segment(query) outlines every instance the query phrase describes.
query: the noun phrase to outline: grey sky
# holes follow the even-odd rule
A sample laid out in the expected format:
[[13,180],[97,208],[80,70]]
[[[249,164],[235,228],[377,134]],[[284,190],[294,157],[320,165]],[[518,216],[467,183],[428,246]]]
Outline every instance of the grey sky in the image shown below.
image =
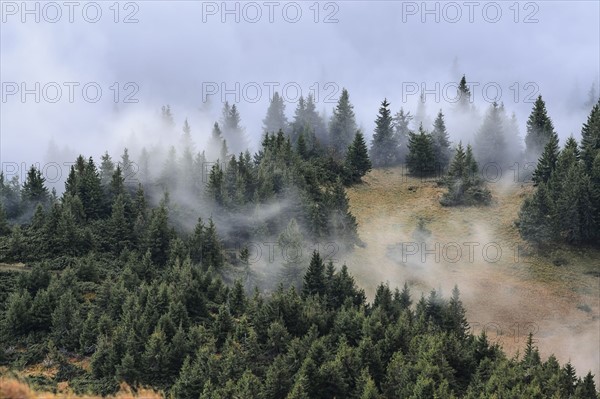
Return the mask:
[[[203,98],[203,82],[225,83],[229,89],[255,82],[262,87],[262,97],[255,103],[242,95],[238,104],[248,134],[256,144],[268,103],[267,81],[289,86],[288,99],[295,100],[295,83],[306,96],[311,90],[319,95],[318,109],[330,115],[334,103],[325,101],[326,96],[336,100],[342,87],[348,88],[360,124],[370,140],[379,102],[387,96],[395,113],[402,106],[414,113],[418,96],[402,90],[424,84],[432,93],[427,96],[427,110],[430,115],[449,105],[434,98],[437,81],[443,98],[444,85],[458,81],[464,72],[468,81],[479,84],[472,90],[480,113],[488,105],[481,88],[488,83],[490,98],[494,96],[494,87],[500,87],[506,108],[517,113],[522,135],[525,131],[525,121],[532,104],[525,101],[528,94],[542,93],[561,140],[573,132],[577,138],[589,111],[584,104],[593,81],[598,89],[600,62],[600,2],[592,1],[491,2],[425,3],[429,10],[438,9],[439,23],[435,14],[422,15],[423,2],[323,2],[279,3],[274,9],[274,23],[269,23],[269,2],[239,3],[239,24],[231,14],[222,22],[222,2],[166,1],[119,3],[119,22],[115,24],[113,2],[97,2],[103,13],[98,23],[85,22],[82,13],[83,1],[74,10],[74,23],[69,22],[69,8],[57,1],[63,16],[55,24],[43,20],[55,18],[55,10],[39,2],[40,23],[34,21],[35,15],[22,15],[21,2],[2,2],[1,53],[2,100],[0,162],[42,162],[50,137],[58,144],[96,157],[106,149],[115,151],[133,130],[138,130],[142,120],[151,125],[161,105],[170,103],[178,126],[188,117],[196,140],[202,146],[209,121],[199,119]],[[40,81],[40,93],[47,82],[56,82],[62,86],[62,99],[53,104],[43,96],[38,104],[30,94],[22,101],[19,93],[8,95],[14,81],[19,87],[24,81],[30,89]],[[88,82],[96,82],[104,90],[98,103],[89,103],[81,96],[81,87]],[[220,116],[221,94],[210,96],[211,120]],[[128,81],[136,84],[138,104],[123,103],[123,97],[135,87],[123,88]],[[63,82],[78,82],[73,103],[68,102],[68,88]],[[115,108],[111,85],[119,82],[119,102]],[[295,17],[296,3],[303,13],[298,23],[287,22]],[[256,24],[246,21],[256,16],[256,3],[263,14]],[[123,19],[133,11],[138,23],[123,23]],[[287,117],[292,118],[295,102],[287,103]],[[87,6],[88,17],[94,18],[95,6]],[[325,16],[330,15],[339,22],[324,23]],[[459,9],[462,15],[457,22],[451,23]],[[494,22],[498,7],[503,14]],[[319,23],[314,21],[317,6]],[[520,98],[515,102],[517,86]],[[37,2],[27,2],[31,9]],[[473,12],[469,23],[469,6]],[[525,24],[526,19],[539,21]],[[234,95],[226,98],[235,103]],[[236,7],[232,1],[226,7]]]

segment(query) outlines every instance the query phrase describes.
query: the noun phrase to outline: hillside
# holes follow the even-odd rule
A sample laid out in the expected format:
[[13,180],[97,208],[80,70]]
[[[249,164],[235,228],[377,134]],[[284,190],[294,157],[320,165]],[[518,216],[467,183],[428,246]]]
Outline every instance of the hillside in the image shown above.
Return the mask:
[[[591,249],[556,248],[552,251],[541,255],[532,250],[520,237],[514,224],[523,199],[531,190],[530,186],[510,182],[510,177],[489,186],[495,201],[491,208],[482,207],[446,208],[440,206],[438,200],[444,190],[433,181],[420,180],[406,175],[402,168],[375,169],[363,178],[364,183],[348,189],[351,209],[359,224],[359,234],[366,246],[355,250],[347,259],[342,259],[371,297],[380,281],[388,281],[391,287],[400,286],[407,280],[415,294],[421,291],[426,295],[431,288],[441,288],[443,293],[449,293],[455,283],[459,286],[467,311],[468,320],[476,332],[484,328],[492,340],[500,343],[508,353],[513,354],[523,346],[528,333],[532,332],[543,357],[555,352],[560,362],[571,361],[580,372],[591,369],[599,381],[600,303],[598,295],[600,283],[600,251]],[[425,255],[424,263],[419,249],[415,255],[410,255],[414,247],[406,243],[403,263],[400,242],[416,242],[412,235],[420,218],[424,219],[431,234],[424,247],[434,252]],[[450,262],[457,258],[456,246],[449,243],[457,243],[463,254],[455,264]],[[472,259],[468,258],[469,248],[473,248]],[[487,255],[481,250],[488,243]],[[496,255],[496,248],[501,248],[501,255]]]

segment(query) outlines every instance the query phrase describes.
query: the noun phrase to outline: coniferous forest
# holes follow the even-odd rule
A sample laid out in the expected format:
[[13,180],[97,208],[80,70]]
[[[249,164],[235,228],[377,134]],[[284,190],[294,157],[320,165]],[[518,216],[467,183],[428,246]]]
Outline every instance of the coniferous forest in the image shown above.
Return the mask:
[[[178,145],[167,150],[159,172],[149,166],[156,154],[142,148],[135,162],[127,149],[119,155],[105,153],[99,160],[81,154],[72,165],[62,191],[48,188],[39,169],[31,166],[23,182],[0,175],[0,259],[6,264],[25,264],[26,271],[3,271],[0,295],[1,337],[0,364],[14,374],[35,363],[58,370],[51,378],[38,376],[28,382],[39,389],[52,390],[66,380],[74,393],[114,394],[123,382],[132,387],[149,387],[174,398],[598,398],[592,372],[578,376],[570,363],[560,364],[553,355],[542,359],[531,334],[518,355],[509,356],[483,334],[472,334],[457,285],[449,296],[432,289],[428,295],[381,283],[370,301],[345,265],[334,265],[322,248],[306,252],[308,242],[332,242],[348,253],[362,244],[346,191],[373,169],[407,164],[408,172],[421,178],[431,176],[447,191],[440,200],[442,206],[489,206],[494,200],[480,171],[485,162],[506,162],[508,152],[516,159],[540,154],[532,177],[533,193],[524,200],[516,223],[521,235],[537,247],[558,243],[596,246],[600,239],[600,101],[592,107],[579,144],[572,136],[561,146],[541,96],[537,99],[527,122],[526,149],[517,155],[509,149],[511,123],[501,105],[491,104],[473,143],[452,143],[441,110],[432,126],[409,127],[412,116],[402,109],[393,117],[389,101],[383,100],[375,118],[376,128],[369,146],[357,125],[348,91],[344,90],[327,124],[315,110],[310,97],[298,103],[292,123],[286,120],[283,101],[274,95],[263,123],[264,132],[258,152],[245,151],[241,116],[234,105],[224,104],[222,119],[214,123],[207,150],[196,148],[188,120],[183,122]],[[304,256],[290,256],[273,272],[252,268],[250,243],[272,239],[287,250],[305,248]],[[167,128],[176,126],[170,106],[162,108],[160,120]]]

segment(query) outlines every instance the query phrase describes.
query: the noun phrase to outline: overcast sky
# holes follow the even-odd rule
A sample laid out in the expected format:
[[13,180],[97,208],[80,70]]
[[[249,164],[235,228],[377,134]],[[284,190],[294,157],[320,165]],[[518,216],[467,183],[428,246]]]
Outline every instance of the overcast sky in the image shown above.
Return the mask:
[[[1,55],[2,104],[0,160],[5,171],[7,162],[43,162],[49,140],[95,157],[106,149],[114,151],[143,124],[154,124],[152,116],[165,104],[170,104],[178,126],[188,117],[197,142],[202,144],[207,133],[199,109],[208,110],[213,121],[219,118],[223,85],[232,92],[225,99],[238,104],[245,128],[256,144],[268,103],[269,85],[278,84],[277,91],[286,86],[287,115],[291,119],[297,98],[296,90],[318,94],[318,109],[329,114],[343,86],[348,89],[360,124],[370,140],[379,103],[387,96],[395,113],[402,106],[414,113],[418,96],[414,88],[425,84],[428,114],[450,105],[444,102],[463,73],[473,85],[475,105],[482,111],[496,95],[498,87],[507,110],[516,112],[523,136],[532,98],[542,93],[561,140],[572,133],[577,137],[589,111],[584,105],[593,82],[598,93],[600,62],[600,3],[596,1],[490,2],[429,3],[380,1],[226,3],[231,13],[224,13],[222,2],[168,1],[119,2],[118,13],[112,2],[80,3],[72,10],[62,2],[48,3],[27,2],[27,7],[40,13],[25,13],[21,2],[2,2]],[[35,82],[39,82],[40,103],[36,103],[35,94],[22,95],[23,83],[35,92]],[[75,82],[73,102],[69,102],[69,82]],[[102,88],[102,97],[93,104],[96,87]],[[57,86],[61,88],[62,97],[53,104]],[[89,82],[87,98],[82,95],[82,87]],[[124,103],[126,96],[138,103]],[[258,99],[256,87],[262,88]]]

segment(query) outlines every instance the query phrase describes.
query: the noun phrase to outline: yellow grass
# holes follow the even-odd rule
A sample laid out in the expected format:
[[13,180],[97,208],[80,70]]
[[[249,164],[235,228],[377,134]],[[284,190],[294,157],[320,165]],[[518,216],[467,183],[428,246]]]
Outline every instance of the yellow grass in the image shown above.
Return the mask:
[[[540,254],[521,239],[515,224],[522,201],[533,190],[532,186],[506,181],[489,185],[495,203],[488,207],[441,207],[439,200],[445,190],[433,181],[423,181],[405,175],[401,168],[372,170],[364,179],[364,183],[347,189],[351,209],[359,224],[359,235],[366,245],[339,259],[346,264],[370,297],[374,295],[375,288],[381,281],[388,282],[392,288],[408,281],[415,301],[432,288],[441,288],[446,298],[455,283],[460,287],[469,320],[475,332],[485,328],[489,336],[500,344],[511,354],[523,348],[527,334],[532,331],[543,356],[554,352],[563,363],[571,359],[581,374],[590,370],[599,376],[600,308],[600,253],[597,249],[575,249],[567,246],[557,247]],[[426,249],[432,249],[436,242],[442,247],[448,243],[479,242],[473,262],[467,261],[466,253],[457,264],[434,259],[434,255],[427,255],[424,263],[417,255],[411,264],[402,264],[386,255],[393,244],[414,241],[412,234],[420,217],[427,221],[426,227],[433,233]],[[487,242],[501,247],[502,255],[499,261],[491,263],[483,259],[481,249]],[[567,264],[556,266],[554,260],[566,260]],[[589,311],[578,309],[583,304],[589,306]]]
[[[0,378],[0,399],[31,399],[35,398],[40,399],[99,399],[99,396],[91,396],[87,395],[81,396],[76,395],[69,392],[61,392],[56,394],[52,393],[34,391],[25,384],[15,379]],[[140,390],[135,394],[127,385],[122,385],[120,391],[115,395],[107,398],[122,399],[160,399],[164,397],[160,394],[150,390]],[[64,385],[62,389],[68,389],[68,385]]]

